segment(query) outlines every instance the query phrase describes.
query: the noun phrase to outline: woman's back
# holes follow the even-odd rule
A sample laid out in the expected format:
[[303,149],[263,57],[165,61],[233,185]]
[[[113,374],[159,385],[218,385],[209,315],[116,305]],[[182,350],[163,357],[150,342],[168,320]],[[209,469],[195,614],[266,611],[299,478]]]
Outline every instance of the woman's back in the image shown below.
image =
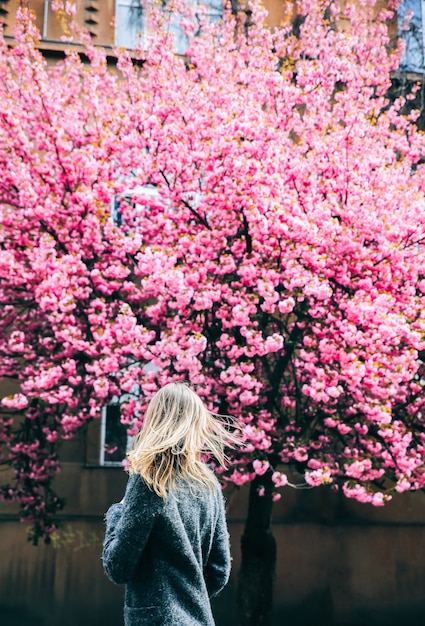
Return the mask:
[[114,504],[107,513],[108,531],[106,536],[103,557],[105,571],[110,579],[117,584],[126,584],[125,605],[125,623],[129,626],[209,626],[214,624],[210,606],[209,597],[218,593],[227,582],[230,572],[230,560],[229,545],[220,486],[213,490],[200,486],[191,488],[180,479],[176,491],[164,500],[150,491],[139,475],[131,475],[123,504]]
[[227,582],[230,574],[230,551],[222,493],[218,481],[201,459],[201,452],[211,452],[221,463],[224,457],[223,448],[227,435],[224,428],[205,407],[197,394],[181,383],[171,383],[158,391],[149,404],[144,423],[129,458],[131,474],[123,501],[110,507],[106,515],[107,526],[103,552],[104,570],[112,582],[126,585],[124,614],[126,626],[215,626],[209,598],[217,594]]

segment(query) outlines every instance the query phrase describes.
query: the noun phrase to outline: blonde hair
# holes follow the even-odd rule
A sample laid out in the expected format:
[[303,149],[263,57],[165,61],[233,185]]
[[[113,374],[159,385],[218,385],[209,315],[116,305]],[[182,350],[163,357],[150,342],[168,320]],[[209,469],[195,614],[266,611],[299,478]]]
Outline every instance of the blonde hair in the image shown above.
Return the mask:
[[213,473],[203,461],[201,455],[205,454],[212,455],[219,464],[224,467],[227,460],[224,451],[225,446],[234,446],[238,441],[238,437],[227,429],[221,417],[208,411],[200,398],[186,383],[174,382],[164,386],[154,395],[148,406],[142,427],[134,441],[132,449],[128,454],[129,469],[130,473],[138,473],[146,483],[156,494],[165,499],[170,490],[176,489],[176,480],[179,476],[188,482],[194,481],[213,489],[216,483]]

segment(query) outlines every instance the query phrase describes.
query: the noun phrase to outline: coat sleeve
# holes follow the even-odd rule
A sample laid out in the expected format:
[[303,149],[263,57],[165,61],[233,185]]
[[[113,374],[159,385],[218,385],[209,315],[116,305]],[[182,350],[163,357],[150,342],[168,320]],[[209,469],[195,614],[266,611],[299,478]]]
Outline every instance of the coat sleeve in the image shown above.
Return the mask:
[[208,558],[204,571],[205,579],[209,596],[214,597],[222,590],[227,583],[229,579],[231,568],[231,561],[229,535],[227,529],[224,504],[221,488],[219,488],[218,501],[218,514],[210,552]]
[[108,578],[116,584],[125,584],[133,578],[154,525],[156,518],[162,507],[163,501],[154,492],[150,491],[138,474],[132,474],[129,479],[123,503],[113,504],[106,513],[106,530],[102,556],[104,570]]

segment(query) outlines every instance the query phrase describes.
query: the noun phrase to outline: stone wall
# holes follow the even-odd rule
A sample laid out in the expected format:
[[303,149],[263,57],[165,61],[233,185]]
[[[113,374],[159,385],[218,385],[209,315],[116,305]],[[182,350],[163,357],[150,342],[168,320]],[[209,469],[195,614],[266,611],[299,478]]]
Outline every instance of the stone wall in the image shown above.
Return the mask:
[[[419,492],[400,495],[385,507],[378,509],[346,500],[324,487],[302,492],[286,487],[281,501],[275,504],[273,529],[278,545],[278,554],[275,593],[275,626],[330,626],[334,624],[350,626],[398,626],[402,623],[417,626],[425,624],[425,495]],[[65,460],[56,488],[67,500],[61,525],[51,545],[34,547],[26,542],[25,526],[19,523],[14,507],[3,502],[0,506],[0,622],[3,626],[118,626],[122,623],[122,589],[108,582],[103,573],[100,558],[104,527],[102,521],[104,512],[111,503],[121,499],[127,477],[120,468],[104,468],[77,461]],[[236,626],[236,583],[240,559],[239,544],[246,512],[248,490],[242,489],[227,494],[229,523],[234,561],[232,578],[227,590],[213,603],[218,626]],[[62,452],[64,458],[74,457],[84,449],[83,434],[80,441],[68,442]]]

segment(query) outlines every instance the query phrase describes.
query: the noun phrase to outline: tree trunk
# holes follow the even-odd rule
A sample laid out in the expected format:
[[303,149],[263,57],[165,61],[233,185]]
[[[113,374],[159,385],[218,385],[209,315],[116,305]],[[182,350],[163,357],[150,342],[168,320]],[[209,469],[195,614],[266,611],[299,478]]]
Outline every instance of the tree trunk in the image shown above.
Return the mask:
[[[244,531],[241,541],[242,558],[238,590],[239,620],[239,626],[271,626],[273,590],[276,558],[276,542],[271,531],[272,496],[273,486],[270,471],[263,476],[257,476],[250,486],[248,514]],[[264,487],[265,492],[262,497],[258,493],[259,487]]]

